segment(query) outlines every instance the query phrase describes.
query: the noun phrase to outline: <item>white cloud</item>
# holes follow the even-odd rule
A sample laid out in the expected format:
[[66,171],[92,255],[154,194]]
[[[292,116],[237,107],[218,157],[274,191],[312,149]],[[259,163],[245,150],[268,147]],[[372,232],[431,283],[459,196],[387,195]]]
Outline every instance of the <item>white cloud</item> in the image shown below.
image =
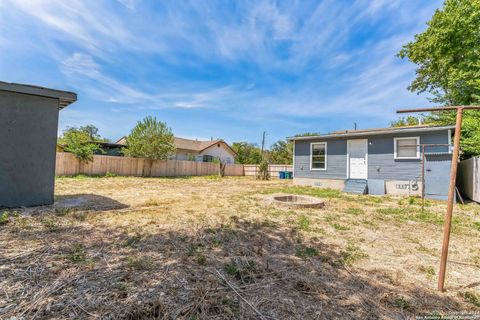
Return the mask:
[[137,1],[135,0],[116,0],[128,9],[133,10],[135,9]]
[[266,120],[285,121],[284,115],[341,117],[345,115],[367,117],[373,114],[384,119],[392,116],[392,107],[426,100],[406,92],[406,87],[413,77],[413,66],[393,57],[402,44],[413,38],[414,33],[419,31],[437,3],[428,4],[385,0],[342,2],[333,0],[285,2],[277,1],[230,2],[194,1],[190,3],[173,1],[153,3],[133,0],[120,0],[116,2],[45,0],[0,0],[0,8],[9,8],[0,13],[0,29],[9,31],[0,33],[0,46],[14,52],[31,51],[32,56],[46,56],[56,65],[67,82],[94,100],[116,104],[114,110],[140,110],[209,108],[248,121]]

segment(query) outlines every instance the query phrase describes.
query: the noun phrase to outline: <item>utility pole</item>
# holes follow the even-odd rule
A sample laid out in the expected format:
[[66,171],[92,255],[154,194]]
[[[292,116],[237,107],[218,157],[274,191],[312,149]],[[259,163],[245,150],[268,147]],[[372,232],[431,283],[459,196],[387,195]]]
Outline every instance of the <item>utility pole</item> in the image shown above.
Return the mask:
[[480,109],[480,106],[450,106],[446,107],[442,107],[404,110],[397,110],[397,113],[405,113],[426,112],[439,111],[456,110],[456,122],[454,138],[454,143],[451,164],[450,180],[447,204],[447,208],[445,216],[444,227],[444,231],[440,264],[438,283],[438,290],[442,292],[444,291],[444,285],[448,254],[453,208],[456,184],[456,179],[458,163],[460,144],[461,131],[463,110],[472,109]]
[[262,158],[264,154],[265,140],[266,132],[264,131],[263,130],[262,145],[261,150]]

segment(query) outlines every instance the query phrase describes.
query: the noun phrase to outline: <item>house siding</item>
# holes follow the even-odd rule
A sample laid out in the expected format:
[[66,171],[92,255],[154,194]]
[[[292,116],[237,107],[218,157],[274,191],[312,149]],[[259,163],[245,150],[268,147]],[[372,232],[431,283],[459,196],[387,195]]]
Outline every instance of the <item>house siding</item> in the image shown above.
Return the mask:
[[[295,177],[300,178],[346,179],[347,167],[347,144],[346,140],[310,140],[306,141],[295,141],[295,156],[294,167]],[[326,170],[310,170],[310,144],[316,142],[327,142],[327,166]]]
[[[407,160],[394,159],[394,137],[410,137],[419,136],[421,144],[448,144],[448,134],[447,130],[440,131],[424,133],[390,134],[379,136],[370,136],[358,137],[358,139],[368,139],[368,179],[387,180],[404,180],[417,179],[421,177],[421,159]],[[295,141],[295,154],[294,169],[296,178],[339,179],[347,179],[347,138],[340,139],[323,139],[315,140]],[[310,170],[310,144],[315,142],[327,142],[327,170],[323,171]],[[442,147],[428,147],[425,153],[440,152],[448,152],[448,146]],[[447,155],[443,161],[450,161],[451,156]]]
[[[406,180],[419,179],[421,176],[421,159],[410,159],[406,160],[400,159],[394,159],[394,137],[411,137],[416,136],[420,137],[420,144],[448,144],[448,131],[440,131],[436,132],[419,134],[401,134],[369,137],[368,160],[368,179],[397,180]],[[448,152],[448,146],[442,147],[426,147],[426,153],[439,152]]]

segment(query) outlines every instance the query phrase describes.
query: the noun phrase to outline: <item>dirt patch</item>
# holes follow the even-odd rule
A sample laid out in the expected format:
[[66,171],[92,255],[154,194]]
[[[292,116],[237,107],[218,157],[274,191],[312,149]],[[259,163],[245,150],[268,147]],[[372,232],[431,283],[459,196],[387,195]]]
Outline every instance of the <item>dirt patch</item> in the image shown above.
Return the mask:
[[[428,202],[427,211],[422,212],[416,199],[342,195],[334,191],[292,187],[289,181],[258,181],[246,178],[190,178],[171,179],[115,178],[57,179],[57,205],[38,209],[30,216],[11,212],[8,221],[0,226],[0,318],[19,317],[42,319],[61,318],[91,319],[96,317],[110,319],[279,319],[357,318],[384,319],[441,314],[459,310],[478,311],[477,301],[480,281],[479,208],[474,204],[456,207],[447,280],[447,293],[435,292],[444,206],[443,202]],[[266,196],[286,193],[312,196],[326,200],[326,209],[281,209],[263,201]]]

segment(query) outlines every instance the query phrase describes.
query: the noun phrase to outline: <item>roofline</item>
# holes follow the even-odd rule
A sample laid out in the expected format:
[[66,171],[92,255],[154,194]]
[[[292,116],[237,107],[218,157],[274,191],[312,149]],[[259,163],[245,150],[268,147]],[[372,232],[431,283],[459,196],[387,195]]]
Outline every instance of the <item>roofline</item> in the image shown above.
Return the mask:
[[357,132],[333,133],[326,134],[322,135],[310,136],[287,137],[287,141],[309,140],[338,138],[355,137],[363,137],[368,136],[388,134],[407,133],[429,132],[455,129],[454,124],[449,126],[410,127],[410,128],[407,127],[395,129],[389,129],[387,128],[378,130],[374,130],[368,131],[369,130],[364,130]]
[[197,151],[198,150],[191,150],[193,151],[202,152],[207,149],[211,147],[215,144],[217,143],[221,143],[225,144],[232,153],[236,156],[237,154],[229,144],[227,143],[222,139],[218,139],[216,140],[210,141],[213,142],[206,147],[202,149]]
[[[214,140],[210,141],[213,142],[206,147],[202,149],[183,149],[184,150],[188,150],[198,152],[202,152],[217,143],[224,143],[232,153],[236,156],[237,156],[237,154],[233,148],[227,143],[222,139],[216,139],[218,140]],[[119,139],[114,143],[117,144],[119,143],[117,142],[125,138],[126,140],[127,136],[123,136],[123,137]],[[174,138],[182,139],[186,140],[190,140],[194,141],[191,139],[189,139],[178,137],[175,136]],[[178,149],[182,149],[183,148],[176,148]],[[118,144],[121,145],[123,144]],[[122,145],[125,146],[127,145]]]
[[118,143],[120,140],[125,139],[126,141],[127,137],[128,136],[123,136],[114,142],[116,143],[114,144],[118,144],[126,146],[126,145]]
[[51,98],[55,98],[59,100],[59,109],[62,109],[72,103],[77,101],[77,94],[72,92],[65,91],[47,88],[39,86],[25,84],[11,83],[0,81],[0,91],[3,91],[19,93],[33,95],[47,97]]

